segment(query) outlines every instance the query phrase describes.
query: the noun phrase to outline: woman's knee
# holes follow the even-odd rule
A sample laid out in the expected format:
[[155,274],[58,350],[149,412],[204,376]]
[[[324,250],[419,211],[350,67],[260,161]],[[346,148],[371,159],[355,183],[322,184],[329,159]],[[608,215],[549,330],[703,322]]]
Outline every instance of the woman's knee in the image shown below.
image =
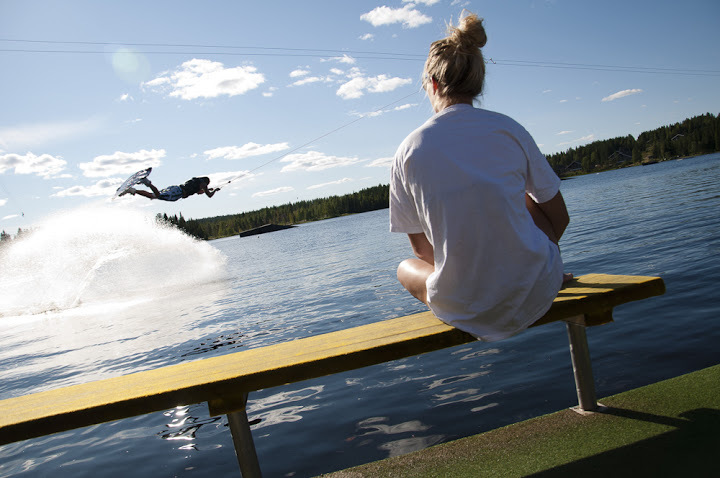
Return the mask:
[[400,263],[397,269],[397,277],[399,281],[410,293],[421,301],[427,304],[427,290],[426,281],[430,274],[434,271],[434,267],[423,261],[414,259],[407,259]]

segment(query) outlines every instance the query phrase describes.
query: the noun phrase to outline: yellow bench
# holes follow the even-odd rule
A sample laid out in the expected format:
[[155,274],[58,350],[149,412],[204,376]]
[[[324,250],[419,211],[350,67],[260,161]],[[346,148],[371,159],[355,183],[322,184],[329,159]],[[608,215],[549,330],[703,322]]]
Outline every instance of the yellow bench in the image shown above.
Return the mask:
[[[168,409],[181,405],[208,402],[210,415],[227,414],[243,477],[260,476],[260,470],[245,409],[248,392],[350,370],[474,341],[473,337],[440,321],[429,312],[412,315],[278,344],[78,385],[61,388],[0,401],[0,445],[100,423]],[[567,326],[580,410],[591,411],[598,408],[584,327],[610,323],[614,306],[663,294],[666,286],[661,278],[652,277],[591,274],[577,278],[561,291],[548,312],[532,326],[563,320]]]

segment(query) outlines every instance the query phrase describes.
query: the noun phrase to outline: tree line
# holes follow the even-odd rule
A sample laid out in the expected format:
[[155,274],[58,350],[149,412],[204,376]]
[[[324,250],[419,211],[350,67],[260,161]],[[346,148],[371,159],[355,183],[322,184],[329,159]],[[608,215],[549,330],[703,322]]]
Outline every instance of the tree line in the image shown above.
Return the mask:
[[349,194],[316,199],[299,201],[278,206],[267,207],[259,210],[237,214],[198,219],[191,219],[187,220],[181,215],[177,216],[157,215],[157,221],[176,226],[192,236],[202,239],[212,239],[236,235],[241,232],[268,224],[288,225],[321,220],[348,214],[367,212],[380,209],[387,208],[389,203],[389,185],[378,185]]
[[31,231],[28,229],[18,228],[16,235],[14,237],[8,233],[4,230],[0,231],[0,246],[9,244],[12,240],[21,238],[29,233]]
[[707,112],[707,114],[687,119],[682,122],[662,127],[640,134],[636,139],[631,135],[598,141],[562,152],[547,156],[548,161],[558,175],[565,176],[595,172],[685,157],[712,153],[720,150],[720,117]]

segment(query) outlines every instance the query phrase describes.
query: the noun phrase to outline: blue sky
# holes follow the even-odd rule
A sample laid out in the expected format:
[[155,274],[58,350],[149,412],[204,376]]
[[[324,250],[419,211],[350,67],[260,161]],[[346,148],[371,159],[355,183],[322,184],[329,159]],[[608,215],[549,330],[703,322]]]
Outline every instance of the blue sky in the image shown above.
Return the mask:
[[[649,1],[516,0],[512,1],[246,1],[76,1],[0,0],[0,230],[11,232],[31,226],[54,212],[95,204],[136,208],[194,218],[231,214],[295,201],[348,193],[389,181],[389,162],[402,138],[433,114],[419,82],[429,43],[445,36],[446,21],[455,21],[464,8],[484,18],[489,41],[483,51],[489,61],[482,107],[508,114],[526,127],[546,154],[617,136],[639,133],[707,112],[720,113],[720,4],[717,0]],[[132,172],[153,165],[152,181],[160,187],[181,183],[193,176],[206,175],[223,188],[213,199],[196,196],[174,203],[128,197],[108,202],[118,185]]]

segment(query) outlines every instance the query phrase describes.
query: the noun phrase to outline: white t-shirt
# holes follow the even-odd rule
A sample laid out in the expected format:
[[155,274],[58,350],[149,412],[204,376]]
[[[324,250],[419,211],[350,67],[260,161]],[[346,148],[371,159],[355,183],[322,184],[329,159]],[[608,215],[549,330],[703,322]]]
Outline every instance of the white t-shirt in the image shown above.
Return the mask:
[[548,310],[562,285],[563,266],[558,247],[535,225],[525,204],[525,192],[541,203],[552,199],[559,191],[560,181],[528,132],[508,116],[462,104],[451,106],[436,114],[406,138],[397,150],[391,170],[390,199],[390,231],[405,233],[424,233],[434,248],[434,271],[427,280],[428,304],[438,318],[485,341],[501,340],[522,331],[538,319]]

